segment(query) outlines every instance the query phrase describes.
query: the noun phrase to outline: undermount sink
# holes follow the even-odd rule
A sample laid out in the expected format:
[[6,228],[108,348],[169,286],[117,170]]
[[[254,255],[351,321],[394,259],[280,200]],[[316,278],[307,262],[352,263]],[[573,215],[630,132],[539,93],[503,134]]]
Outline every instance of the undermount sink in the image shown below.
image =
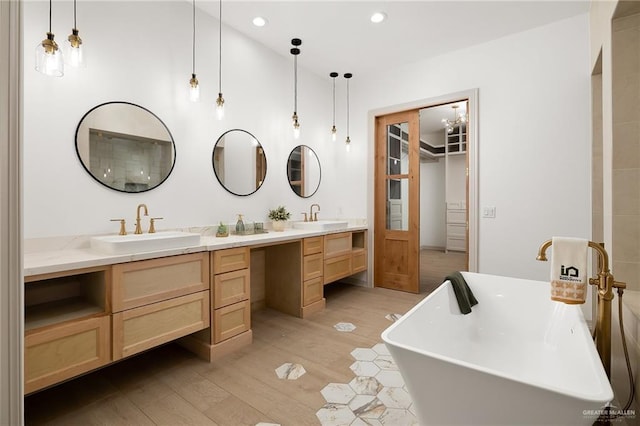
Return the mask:
[[177,231],[168,231],[164,232],[138,234],[115,235],[92,237],[90,242],[91,248],[107,254],[125,254],[188,247],[200,244],[200,234]]
[[293,222],[293,228],[299,229],[310,230],[332,230],[345,229],[348,225],[348,221],[332,220],[317,220],[319,221],[305,222]]

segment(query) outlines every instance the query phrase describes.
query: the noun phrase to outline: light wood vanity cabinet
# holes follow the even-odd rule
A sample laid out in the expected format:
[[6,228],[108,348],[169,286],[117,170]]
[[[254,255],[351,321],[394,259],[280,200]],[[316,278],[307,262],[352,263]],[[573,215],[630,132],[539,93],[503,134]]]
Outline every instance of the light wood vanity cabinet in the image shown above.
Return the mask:
[[241,247],[210,252],[213,287],[212,298],[213,314],[211,339],[212,343],[216,344],[250,330],[250,251],[249,247]]
[[209,289],[209,266],[208,253],[196,253],[113,265],[113,291],[112,295],[113,313],[184,295]]
[[[25,277],[25,306],[24,389],[27,394],[176,339],[189,350],[210,361],[252,342],[251,317],[251,246],[233,248],[31,276]],[[257,248],[264,254],[264,271],[254,268],[256,283],[264,280],[266,306],[303,318],[325,308],[324,285],[365,270],[367,266],[367,230],[338,233],[287,241]]]
[[328,284],[362,271],[367,270],[367,230],[360,231],[337,233],[324,236],[324,274],[323,283]]
[[210,321],[209,298],[210,298],[208,290],[166,300],[116,313],[113,316],[113,359],[118,360],[209,327]]
[[250,274],[249,267],[245,269],[219,274],[213,276],[213,308],[216,309],[249,299],[250,289]]
[[[304,315],[304,308],[315,303],[323,300],[323,279],[324,267],[323,244],[323,237],[313,237],[303,239],[303,263],[302,267],[303,281],[302,295],[303,317]],[[324,304],[320,307],[324,308]]]
[[101,316],[71,321],[42,329],[36,329],[26,333],[24,343],[24,390],[27,394],[105,365],[111,361],[110,346],[110,316]]
[[70,271],[25,277],[25,393],[30,393],[142,351],[209,327],[210,322],[209,253],[205,252]]
[[25,277],[25,330],[24,353],[24,390],[27,394],[110,363],[111,358],[110,277],[110,266]]
[[352,274],[358,273],[366,270],[368,266],[367,233],[367,231],[362,231],[358,232],[352,232]]
[[117,360],[209,327],[210,322],[209,259],[208,253],[196,253],[113,265],[113,359]]

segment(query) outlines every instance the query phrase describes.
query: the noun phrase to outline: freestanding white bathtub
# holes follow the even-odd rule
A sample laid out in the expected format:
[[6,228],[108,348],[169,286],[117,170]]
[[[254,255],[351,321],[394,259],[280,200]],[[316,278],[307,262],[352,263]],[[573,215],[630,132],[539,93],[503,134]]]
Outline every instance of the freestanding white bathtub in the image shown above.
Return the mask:
[[592,424],[597,418],[593,415],[613,398],[613,392],[603,368],[580,307],[551,301],[549,283],[465,272],[465,278],[478,301],[469,315],[461,315],[451,284],[447,281],[382,333],[382,338],[399,368],[414,403],[414,408],[421,425],[463,424],[556,425]]

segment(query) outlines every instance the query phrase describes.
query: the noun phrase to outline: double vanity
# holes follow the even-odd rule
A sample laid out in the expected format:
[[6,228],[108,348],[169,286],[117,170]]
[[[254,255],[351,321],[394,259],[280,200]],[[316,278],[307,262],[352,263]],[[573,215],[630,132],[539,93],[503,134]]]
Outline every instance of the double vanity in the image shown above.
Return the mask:
[[[209,362],[252,342],[251,311],[268,307],[302,319],[325,308],[324,285],[364,271],[367,267],[367,224],[317,220],[317,213],[285,231],[215,237],[216,228],[155,232],[155,221],[162,217],[149,218],[149,228],[142,230],[141,209],[148,215],[147,205],[141,203],[137,208],[135,233],[127,235],[125,219],[110,219],[120,223],[120,235],[25,240],[24,261],[24,297],[25,319],[24,357],[24,390],[28,394],[174,340]],[[83,116],[76,129],[76,151],[81,164],[93,179],[111,190],[127,193],[138,193],[155,189],[169,177],[175,165],[175,143],[169,129],[155,114],[143,107],[127,102],[116,101],[97,105]],[[237,196],[250,196],[263,185],[267,170],[266,154],[258,139],[246,130],[232,129],[222,134],[215,144],[211,158],[213,170],[219,183],[226,191]],[[292,150],[287,161],[287,178],[293,192],[302,199],[314,195],[320,184],[320,161],[311,147],[300,145]]]
[[[279,232],[221,238],[209,236],[210,228],[197,233],[174,232],[172,238],[166,233],[102,237],[102,245],[87,238],[71,239],[63,243],[67,247],[49,243],[31,242],[25,254],[25,394],[30,393],[176,339],[203,359],[210,361],[252,342],[251,310],[269,307],[294,316],[304,318],[325,308],[324,285],[367,270],[367,225],[350,224],[337,230],[329,224],[314,229],[289,229]],[[187,238],[177,247],[163,246],[164,242],[182,236]]]

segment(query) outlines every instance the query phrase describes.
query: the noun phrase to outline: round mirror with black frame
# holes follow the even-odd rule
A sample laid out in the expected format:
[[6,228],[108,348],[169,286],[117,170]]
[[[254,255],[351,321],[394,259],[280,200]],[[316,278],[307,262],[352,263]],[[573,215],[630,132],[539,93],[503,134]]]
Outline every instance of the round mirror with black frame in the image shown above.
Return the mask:
[[288,158],[287,165],[287,173],[288,181],[293,191],[299,196],[303,198],[308,198],[315,194],[320,185],[321,177],[321,168],[319,159],[313,149],[305,145],[299,145],[292,150]]
[[164,182],[172,171],[175,164],[176,153],[174,140],[167,126],[153,113],[144,107],[128,102],[114,101],[98,105],[87,112],[80,121],[77,127],[75,136],[76,150],[79,159],[86,171],[99,183],[111,189],[122,192],[133,193],[145,192],[155,188]]
[[218,139],[214,147],[212,157],[212,163],[215,175],[222,186],[229,192],[235,195],[242,196],[250,195],[257,191],[263,184],[267,170],[267,164],[265,152],[259,141],[248,131],[240,129],[232,129],[222,134]]

